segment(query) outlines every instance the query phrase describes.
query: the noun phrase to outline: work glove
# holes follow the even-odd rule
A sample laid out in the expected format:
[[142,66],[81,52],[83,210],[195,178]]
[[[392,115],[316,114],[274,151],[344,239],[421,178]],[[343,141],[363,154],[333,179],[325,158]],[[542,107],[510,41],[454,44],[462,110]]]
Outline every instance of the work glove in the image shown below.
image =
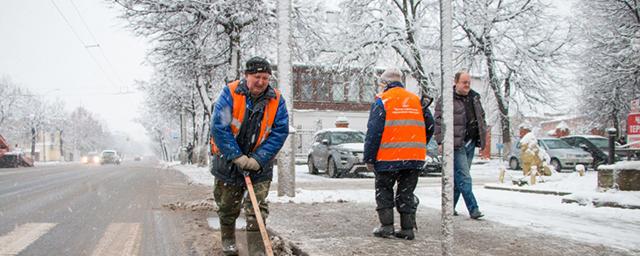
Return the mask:
[[253,158],[248,157],[245,155],[243,155],[233,160],[233,163],[237,165],[240,169],[248,171],[257,171],[261,168],[260,167],[259,163]]
[[249,158],[245,155],[243,155],[233,160],[233,163],[237,165],[240,169],[247,169],[247,163],[249,162]]
[[249,158],[246,165],[245,169],[251,171],[258,171],[260,168],[260,166],[256,159],[252,158]]

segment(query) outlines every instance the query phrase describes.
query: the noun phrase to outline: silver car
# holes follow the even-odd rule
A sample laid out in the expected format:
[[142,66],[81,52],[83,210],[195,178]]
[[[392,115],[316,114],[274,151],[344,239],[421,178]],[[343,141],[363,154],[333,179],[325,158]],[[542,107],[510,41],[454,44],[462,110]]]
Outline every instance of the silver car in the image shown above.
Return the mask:
[[364,143],[365,135],[363,132],[346,128],[334,128],[317,131],[314,136],[314,141],[309,152],[307,164],[311,174],[318,174],[320,170],[324,170],[329,177],[337,178],[345,175],[368,171],[364,162]]
[[[574,169],[576,165],[581,164],[586,167],[591,165],[593,159],[589,153],[579,148],[573,147],[562,140],[557,138],[542,138],[538,140],[538,145],[546,151],[550,158],[550,163],[556,170],[567,169]],[[515,149],[512,152],[509,163],[510,168],[515,170],[520,168],[520,142],[518,142]]]

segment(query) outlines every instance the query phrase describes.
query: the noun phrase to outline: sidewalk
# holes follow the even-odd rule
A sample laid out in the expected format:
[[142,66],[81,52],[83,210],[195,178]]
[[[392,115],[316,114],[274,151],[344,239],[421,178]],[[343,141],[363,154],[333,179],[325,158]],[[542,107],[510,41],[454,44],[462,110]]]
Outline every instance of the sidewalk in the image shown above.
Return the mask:
[[[311,204],[289,203],[272,203],[267,225],[278,234],[296,244],[301,250],[310,255],[441,255],[441,247],[440,214],[438,210],[420,208],[416,218],[419,229],[416,234],[416,239],[412,241],[396,239],[385,239],[373,237],[371,233],[378,223],[374,208],[368,204],[345,202],[347,203],[315,203]],[[577,241],[526,230],[525,227],[516,228],[485,220],[478,221],[469,219],[466,213],[461,212],[460,216],[454,217],[454,230],[455,242],[453,255],[572,255],[638,255],[639,251],[625,251],[599,245],[583,243]],[[399,217],[396,212],[396,229],[399,225]]]

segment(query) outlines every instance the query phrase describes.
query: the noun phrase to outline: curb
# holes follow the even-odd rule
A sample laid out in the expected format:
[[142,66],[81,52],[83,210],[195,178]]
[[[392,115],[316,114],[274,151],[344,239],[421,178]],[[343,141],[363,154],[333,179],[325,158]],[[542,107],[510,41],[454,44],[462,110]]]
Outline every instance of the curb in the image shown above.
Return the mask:
[[505,187],[485,184],[484,187],[486,189],[500,190],[527,193],[542,194],[547,195],[551,195],[562,196],[569,195],[572,193],[568,192],[559,191],[541,190],[529,189],[525,188]]

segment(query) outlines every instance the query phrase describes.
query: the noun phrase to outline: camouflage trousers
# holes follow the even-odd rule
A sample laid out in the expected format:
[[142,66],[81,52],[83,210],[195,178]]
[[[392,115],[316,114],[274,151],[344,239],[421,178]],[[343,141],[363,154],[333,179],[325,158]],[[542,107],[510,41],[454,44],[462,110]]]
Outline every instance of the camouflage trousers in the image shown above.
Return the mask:
[[[248,193],[245,186],[236,186],[228,184],[216,179],[214,187],[214,198],[218,207],[218,217],[219,215],[221,225],[234,225],[240,213],[241,207],[244,208],[246,218],[248,226],[253,226],[256,219],[254,210]],[[266,219],[269,212],[266,200],[267,194],[268,196],[271,181],[263,181],[265,182],[254,183],[253,186],[261,213],[262,217]]]

